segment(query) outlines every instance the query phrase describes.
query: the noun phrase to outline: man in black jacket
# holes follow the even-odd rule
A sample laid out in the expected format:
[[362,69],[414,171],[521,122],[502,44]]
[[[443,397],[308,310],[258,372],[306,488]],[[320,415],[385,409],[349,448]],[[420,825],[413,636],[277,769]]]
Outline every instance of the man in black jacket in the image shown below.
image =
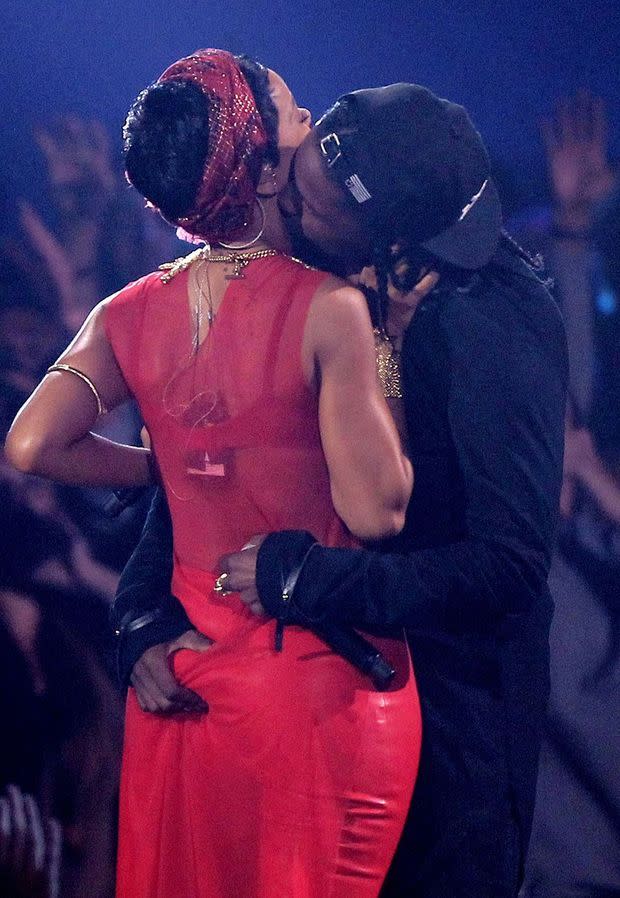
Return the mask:
[[[333,621],[373,633],[406,627],[422,704],[424,732],[421,765],[409,820],[382,895],[386,898],[514,898],[518,890],[530,828],[540,734],[548,685],[548,630],[552,609],[546,584],[561,477],[566,358],[561,318],[546,288],[502,229],[499,205],[484,148],[465,111],[411,84],[347,94],[319,123],[297,153],[283,207],[301,251],[318,253],[322,266],[346,273],[374,263],[380,299],[390,283],[388,331],[401,355],[404,407],[415,485],[404,530],[395,540],[370,550],[315,548],[310,533],[272,533],[260,545],[223,560],[227,586],[241,590],[244,601],[290,623],[309,625]],[[191,627],[179,603],[169,595],[171,533],[164,498],[156,497],[142,540],[123,576],[115,608],[121,673],[150,697],[147,708],[175,711],[196,700],[174,682],[164,663],[171,640]],[[415,287],[432,270],[440,275],[436,288],[424,296]],[[292,599],[283,602],[283,585],[298,571]]]

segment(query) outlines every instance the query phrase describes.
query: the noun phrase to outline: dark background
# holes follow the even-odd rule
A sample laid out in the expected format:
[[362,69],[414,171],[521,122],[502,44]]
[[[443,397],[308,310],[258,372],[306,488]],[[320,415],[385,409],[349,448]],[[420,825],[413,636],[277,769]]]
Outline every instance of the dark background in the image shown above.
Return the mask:
[[317,116],[343,91],[401,80],[417,81],[466,106],[485,137],[500,174],[509,207],[539,199],[544,182],[544,162],[538,134],[538,119],[552,110],[554,101],[584,85],[606,100],[611,120],[612,156],[620,156],[620,3],[616,0],[495,2],[491,0],[457,0],[447,3],[406,0],[361,3],[350,0],[238,0],[182,3],[93,0],[6,2],[0,3],[0,95],[2,118],[0,145],[1,183],[4,195],[37,198],[42,172],[38,151],[31,139],[32,126],[69,112],[102,119],[118,140],[123,117],[133,97],[170,62],[200,46],[215,46],[254,55],[281,73],[298,97]]

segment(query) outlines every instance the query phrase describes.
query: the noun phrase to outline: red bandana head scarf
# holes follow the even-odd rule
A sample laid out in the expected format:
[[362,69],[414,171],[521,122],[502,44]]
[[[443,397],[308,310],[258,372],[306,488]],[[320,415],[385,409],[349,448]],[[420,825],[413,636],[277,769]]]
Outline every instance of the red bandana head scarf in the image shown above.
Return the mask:
[[173,222],[192,235],[213,242],[228,240],[243,228],[248,211],[255,199],[262,152],[267,144],[267,136],[251,90],[232,54],[216,49],[204,49],[176,62],[166,69],[157,81],[191,81],[200,86],[210,102],[208,149],[203,175],[190,214]]

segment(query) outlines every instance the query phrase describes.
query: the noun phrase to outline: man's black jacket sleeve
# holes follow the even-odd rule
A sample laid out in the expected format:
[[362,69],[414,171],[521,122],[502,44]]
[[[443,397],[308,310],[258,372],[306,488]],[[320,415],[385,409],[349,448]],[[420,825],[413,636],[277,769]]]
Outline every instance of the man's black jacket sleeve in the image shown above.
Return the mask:
[[155,493],[140,540],[121,576],[111,614],[111,620],[118,639],[117,656],[118,673],[122,684],[127,685],[134,665],[144,652],[152,646],[175,638],[192,627],[182,605],[170,592],[173,563],[173,549],[171,520],[164,494],[159,488]]
[[[561,480],[566,380],[567,376],[565,343],[559,312],[544,288],[529,290],[527,280],[523,289],[509,289],[498,296],[493,290],[448,299],[441,314],[440,336],[446,346],[449,362],[448,423],[461,481],[459,488],[464,500],[464,536],[436,547],[398,554],[361,550],[316,547],[307,558],[295,589],[294,602],[302,620],[337,620],[371,631],[398,628],[460,632],[491,627],[504,616],[528,612],[543,590],[547,577]],[[284,578],[281,558],[304,554],[308,535],[289,533],[269,535],[259,551],[257,578],[260,597],[268,611],[277,608]],[[415,417],[409,414],[409,429],[415,428]],[[417,351],[405,341],[405,351]],[[424,528],[423,515],[416,524]]]

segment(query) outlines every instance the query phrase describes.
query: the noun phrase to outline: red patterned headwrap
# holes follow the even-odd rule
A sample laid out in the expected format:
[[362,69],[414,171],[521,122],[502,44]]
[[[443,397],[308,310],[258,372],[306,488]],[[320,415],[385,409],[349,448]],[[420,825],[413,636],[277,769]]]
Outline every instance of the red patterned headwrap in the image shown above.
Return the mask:
[[255,199],[262,150],[267,146],[267,136],[251,90],[232,54],[218,49],[203,49],[174,63],[165,70],[157,82],[184,80],[193,82],[200,86],[210,102],[208,149],[204,172],[191,213],[173,222],[190,234],[209,241],[227,240],[238,234]]

